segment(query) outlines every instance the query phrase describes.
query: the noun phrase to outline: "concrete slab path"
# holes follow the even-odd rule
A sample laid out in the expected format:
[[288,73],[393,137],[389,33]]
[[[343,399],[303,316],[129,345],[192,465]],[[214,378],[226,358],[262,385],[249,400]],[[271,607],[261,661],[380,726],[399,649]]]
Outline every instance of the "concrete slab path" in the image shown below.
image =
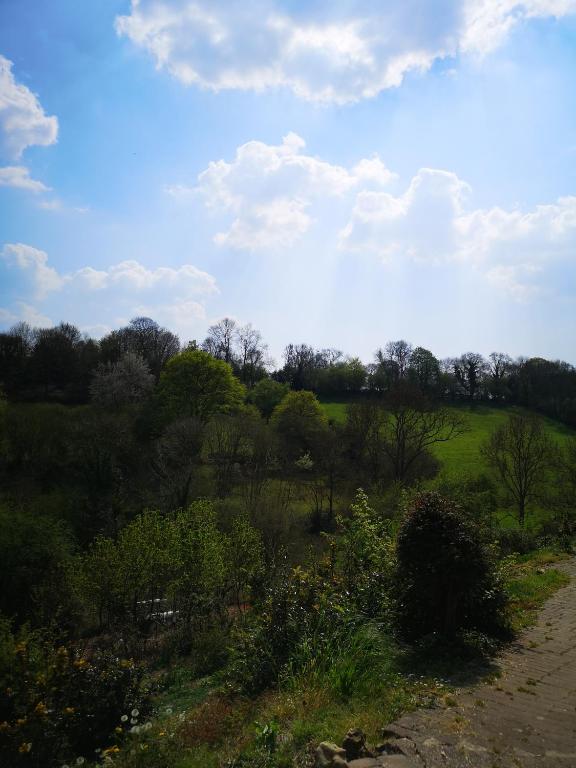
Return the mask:
[[419,711],[404,716],[386,729],[391,751],[397,751],[396,762],[391,761],[392,755],[379,757],[373,765],[401,765],[433,768],[576,768],[576,558],[554,566],[571,576],[571,582],[555,594],[542,609],[537,624],[523,633],[499,660],[501,676],[494,680],[455,693],[451,706]]

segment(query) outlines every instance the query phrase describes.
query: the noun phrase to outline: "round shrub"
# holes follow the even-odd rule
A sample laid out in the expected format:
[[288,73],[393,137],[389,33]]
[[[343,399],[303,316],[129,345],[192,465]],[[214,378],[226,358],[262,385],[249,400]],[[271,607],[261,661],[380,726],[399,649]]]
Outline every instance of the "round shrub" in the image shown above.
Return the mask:
[[431,634],[446,638],[453,638],[462,633],[473,631],[492,636],[502,636],[506,631],[506,599],[494,562],[477,526],[463,515],[456,504],[436,493],[426,492],[418,495],[408,509],[400,530],[397,545],[398,619],[402,635],[409,640],[417,640]]

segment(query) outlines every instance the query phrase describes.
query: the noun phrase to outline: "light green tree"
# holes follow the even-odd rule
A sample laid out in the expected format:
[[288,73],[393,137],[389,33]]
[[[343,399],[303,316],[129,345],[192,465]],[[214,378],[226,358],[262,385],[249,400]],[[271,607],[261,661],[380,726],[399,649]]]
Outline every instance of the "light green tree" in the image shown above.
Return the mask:
[[161,376],[158,394],[162,409],[168,418],[194,417],[205,423],[214,413],[231,412],[241,407],[245,397],[245,388],[234,376],[230,365],[223,361],[213,358],[209,353],[198,350],[189,350],[176,355],[168,361]]

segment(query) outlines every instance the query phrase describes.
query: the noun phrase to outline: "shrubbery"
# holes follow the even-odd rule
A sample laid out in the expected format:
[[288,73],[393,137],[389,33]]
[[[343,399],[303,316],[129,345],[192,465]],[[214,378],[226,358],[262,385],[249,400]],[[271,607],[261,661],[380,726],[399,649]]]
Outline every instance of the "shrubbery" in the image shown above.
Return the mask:
[[52,638],[22,629],[15,636],[7,619],[0,617],[0,764],[11,767],[22,766],[44,768],[81,759],[95,759],[97,750],[105,750],[113,746],[130,727],[130,712],[137,710],[143,713],[145,706],[145,693],[141,684],[141,671],[132,660],[119,658],[113,654],[102,652],[83,653],[81,649],[55,642]]
[[311,672],[315,665],[323,663],[340,649],[350,644],[360,625],[367,624],[376,618],[381,626],[391,627],[391,590],[394,564],[393,541],[388,526],[369,505],[366,493],[359,491],[349,517],[338,519],[341,527],[340,536],[330,539],[330,553],[310,569],[281,567],[273,575],[264,593],[242,626],[237,628],[229,679],[235,687],[252,694],[274,684],[282,677],[299,674],[304,670]]
[[399,533],[397,548],[398,613],[399,627],[404,637],[410,640],[417,640],[433,633],[441,637],[453,639],[460,633],[472,631],[501,637],[507,630],[505,594],[491,554],[477,527],[463,515],[455,503],[435,493],[427,492],[417,496],[408,509]]

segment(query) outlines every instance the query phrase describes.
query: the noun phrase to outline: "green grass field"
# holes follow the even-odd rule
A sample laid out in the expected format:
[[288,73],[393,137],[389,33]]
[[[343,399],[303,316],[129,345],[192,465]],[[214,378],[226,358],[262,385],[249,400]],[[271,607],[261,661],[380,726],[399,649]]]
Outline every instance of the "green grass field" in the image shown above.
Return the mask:
[[[463,417],[468,427],[467,432],[448,442],[435,445],[434,454],[442,463],[441,474],[447,478],[455,478],[462,475],[471,476],[486,472],[487,468],[481,454],[481,447],[494,429],[504,423],[511,413],[518,412],[522,409],[507,407],[495,407],[480,404],[472,406],[466,405],[453,406]],[[549,435],[556,443],[561,444],[575,434],[573,430],[549,418],[541,417]],[[328,418],[336,422],[343,423],[345,419],[347,402],[325,401],[322,406]]]

